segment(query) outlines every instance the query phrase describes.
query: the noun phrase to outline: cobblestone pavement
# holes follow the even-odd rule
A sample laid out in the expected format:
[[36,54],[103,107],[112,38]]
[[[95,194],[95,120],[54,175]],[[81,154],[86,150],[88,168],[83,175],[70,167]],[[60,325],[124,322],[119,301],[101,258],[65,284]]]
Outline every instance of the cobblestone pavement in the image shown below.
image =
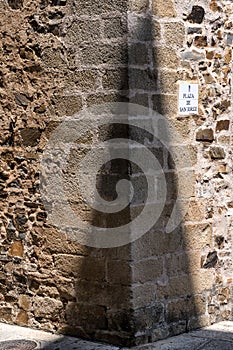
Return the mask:
[[[121,348],[108,345],[86,341],[71,337],[53,334],[46,332],[31,329],[27,328],[0,323],[0,350],[19,350],[23,349],[34,350],[100,350],[118,350]],[[233,350],[233,322],[225,321],[209,327],[186,334],[170,338],[166,340],[146,345],[134,347],[133,350]],[[21,347],[23,343],[25,347]],[[25,345],[28,341],[28,346]],[[123,350],[128,350],[125,347]]]

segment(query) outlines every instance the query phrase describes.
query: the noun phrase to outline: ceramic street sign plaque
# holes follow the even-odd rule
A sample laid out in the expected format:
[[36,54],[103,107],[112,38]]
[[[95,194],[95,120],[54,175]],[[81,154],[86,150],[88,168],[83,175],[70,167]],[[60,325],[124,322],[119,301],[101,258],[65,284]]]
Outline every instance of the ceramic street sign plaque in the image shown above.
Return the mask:
[[194,84],[182,83],[179,86],[179,114],[187,115],[190,114],[198,114],[198,84]]

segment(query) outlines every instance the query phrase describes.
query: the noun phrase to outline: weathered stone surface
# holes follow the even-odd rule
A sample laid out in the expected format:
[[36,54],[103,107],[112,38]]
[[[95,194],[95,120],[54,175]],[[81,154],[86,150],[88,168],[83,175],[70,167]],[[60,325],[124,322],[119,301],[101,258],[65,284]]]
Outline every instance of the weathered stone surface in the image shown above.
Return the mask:
[[41,318],[45,318],[55,320],[57,319],[63,307],[63,305],[61,301],[51,298],[47,297],[43,298],[44,297],[35,296],[33,302],[33,308],[35,316]]

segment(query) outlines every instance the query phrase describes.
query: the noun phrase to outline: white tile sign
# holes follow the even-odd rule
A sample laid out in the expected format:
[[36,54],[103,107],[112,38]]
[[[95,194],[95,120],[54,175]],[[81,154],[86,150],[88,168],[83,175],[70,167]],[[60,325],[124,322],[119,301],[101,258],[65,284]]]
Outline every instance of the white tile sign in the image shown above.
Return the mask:
[[192,114],[198,114],[198,93],[199,89],[198,88],[198,84],[194,84],[182,83],[179,86],[179,114],[185,114],[183,115]]

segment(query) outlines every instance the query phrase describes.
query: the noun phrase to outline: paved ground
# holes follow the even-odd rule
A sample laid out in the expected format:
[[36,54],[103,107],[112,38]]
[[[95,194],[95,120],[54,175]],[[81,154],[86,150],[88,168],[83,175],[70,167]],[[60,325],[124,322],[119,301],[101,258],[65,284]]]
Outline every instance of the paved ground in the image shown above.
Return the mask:
[[[0,350],[25,350],[23,349],[30,350],[30,346],[36,350],[38,349],[43,350],[119,350],[119,347],[109,346],[104,344],[89,342],[70,337],[66,337],[45,332],[30,329],[22,327],[7,325],[0,322]],[[233,350],[233,322],[226,321],[188,334],[182,335],[147,345],[136,347],[132,350]],[[30,341],[27,348],[27,343],[20,342],[20,340]],[[121,350],[127,350],[126,348]]]

